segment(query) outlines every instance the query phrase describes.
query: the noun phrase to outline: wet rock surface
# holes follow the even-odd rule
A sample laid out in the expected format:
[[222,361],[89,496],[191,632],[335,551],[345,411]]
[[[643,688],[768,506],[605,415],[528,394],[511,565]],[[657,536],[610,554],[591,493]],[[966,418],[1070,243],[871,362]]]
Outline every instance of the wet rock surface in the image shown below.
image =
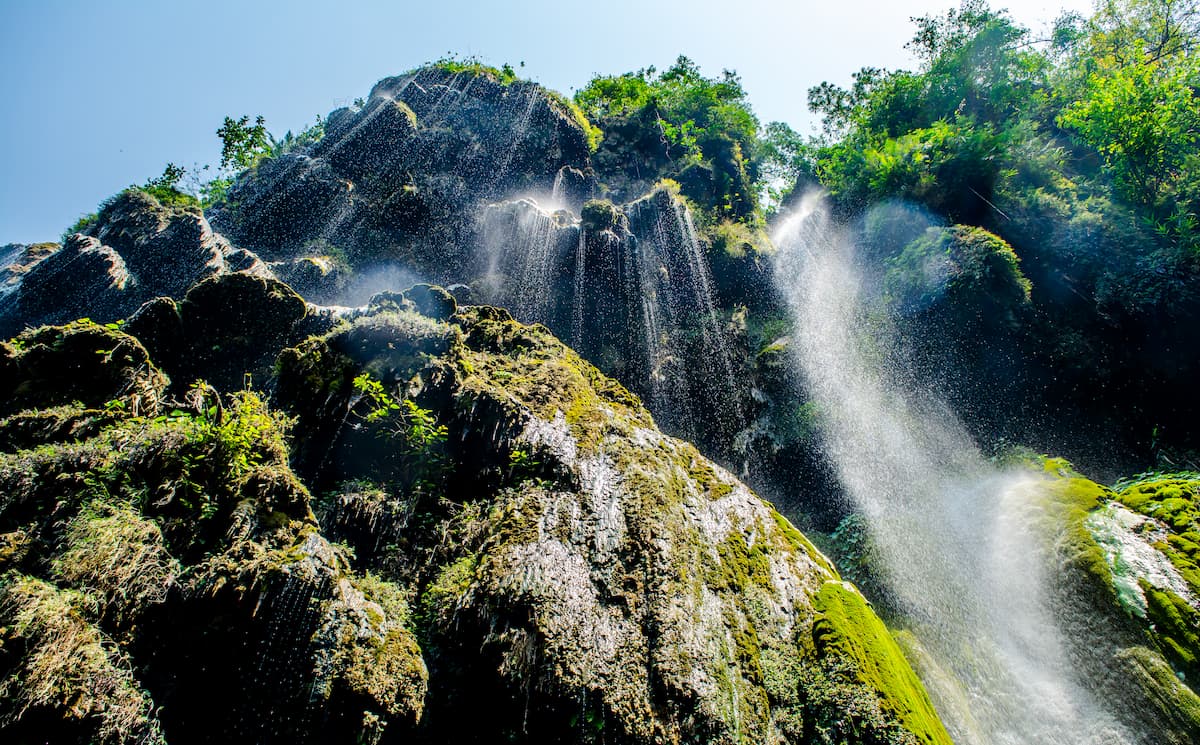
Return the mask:
[[[874,614],[813,546],[771,507],[689,445],[660,434],[639,400],[537,326],[523,326],[499,308],[457,306],[448,292],[427,286],[380,297],[280,355],[270,408],[249,389],[228,396],[202,385],[155,409],[120,404],[137,385],[162,396],[167,382],[150,360],[157,351],[188,349],[196,323],[209,342],[234,350],[250,330],[230,308],[293,325],[306,306],[279,284],[232,274],[197,284],[182,302],[153,302],[122,327],[145,340],[91,324],[32,332],[4,351],[0,377],[13,408],[32,416],[57,406],[107,412],[108,418],[64,439],[63,430],[29,430],[0,456],[0,626],[5,640],[0,681],[21,694],[4,705],[6,733],[131,742],[465,742],[500,739],[528,742],[814,741],[826,730],[856,742],[946,742],[917,679],[862,663],[881,654],[908,669],[888,635],[845,619]],[[42,358],[91,382],[94,394],[65,383],[19,398],[31,365]],[[129,353],[85,357],[94,371],[63,363],[100,341],[127,344]],[[68,632],[83,656],[52,657]],[[35,623],[53,606],[68,627]]]
[[426,276],[445,282],[463,278],[474,236],[473,207],[520,192],[550,193],[561,171],[574,194],[587,187],[588,136],[566,106],[534,83],[496,81],[490,73],[473,71],[456,72],[434,66],[379,81],[361,107],[338,109],[327,117],[324,137],[313,147],[268,161],[236,182],[228,203],[213,216],[215,226],[238,243],[274,260],[295,257],[310,241],[325,241],[345,251],[354,265],[384,260],[402,261]]
[[50,323],[62,323],[84,317],[106,324],[127,317],[145,302],[160,296],[182,298],[189,288],[205,278],[237,272],[273,278],[271,270],[254,254],[234,247],[212,229],[198,208],[166,206],[141,189],[129,188],[104,204],[95,222],[85,228],[85,232],[68,236],[60,250],[51,250],[49,243],[29,248],[6,269],[0,296],[0,331],[12,335],[24,328]]

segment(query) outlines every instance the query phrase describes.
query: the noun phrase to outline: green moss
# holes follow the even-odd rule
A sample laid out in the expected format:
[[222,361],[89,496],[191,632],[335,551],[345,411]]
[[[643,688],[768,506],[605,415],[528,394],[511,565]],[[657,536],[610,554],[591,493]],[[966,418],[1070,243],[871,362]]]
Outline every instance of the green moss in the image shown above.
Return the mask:
[[616,382],[609,379],[538,325],[524,327],[507,315],[476,307],[462,311],[455,319],[466,328],[465,344],[454,351],[467,393],[485,396],[515,408],[525,408],[544,421],[553,421],[561,412],[583,453],[593,452],[613,428],[626,431],[635,426],[654,428],[653,422],[636,397]]
[[1200,614],[1185,600],[1173,592],[1157,588],[1142,579],[1140,585],[1146,599],[1148,620],[1153,624],[1153,634],[1167,658],[1177,669],[1182,670],[1191,680],[1200,680],[1200,667],[1196,664],[1200,656]]
[[460,557],[440,570],[433,581],[426,588],[420,601],[426,624],[430,630],[441,628],[451,621],[463,602],[464,597],[474,581],[479,563],[479,555],[469,554]]
[[585,231],[596,232],[613,229],[618,225],[621,214],[612,203],[604,200],[589,200],[581,207],[581,226]]
[[1087,519],[1090,514],[1114,496],[1110,490],[1074,473],[1069,463],[1060,459],[1046,459],[1042,472],[1051,477],[1040,486],[1047,510],[1046,518],[1051,529],[1064,531],[1058,546],[1059,555],[1069,564],[1089,577],[1094,587],[1104,588],[1106,602],[1116,604],[1117,592],[1105,554],[1087,526]]
[[855,679],[877,693],[882,707],[896,716],[902,724],[923,743],[952,744],[924,688],[886,627],[860,595],[843,582],[831,581],[824,584],[814,598],[814,608],[819,615],[813,626],[815,648],[825,656],[845,659],[850,663]]
[[588,147],[590,152],[596,152],[603,137],[603,131],[598,127],[592,124],[583,111],[575,101],[555,91],[545,90],[547,96],[553,104],[557,106],[571,117],[575,122],[587,135]]
[[733,527],[724,540],[717,545],[717,557],[714,561],[710,556],[705,563],[704,579],[707,585],[715,591],[741,594],[747,592],[753,585],[773,592],[769,554],[769,549],[759,539],[750,547],[740,529]]
[[1125,671],[1129,673],[1133,681],[1147,696],[1148,701],[1156,709],[1161,720],[1171,723],[1176,730],[1175,737],[1166,737],[1167,733],[1162,733],[1164,742],[1182,743],[1193,742],[1195,733],[1200,731],[1200,698],[1187,686],[1158,654],[1144,647],[1135,647],[1121,652],[1117,655],[1117,661]]
[[1193,474],[1155,475],[1151,478],[1142,478],[1125,485],[1116,498],[1132,510],[1161,522],[1168,529],[1162,539],[1155,542],[1154,547],[1163,553],[1184,579],[1195,596],[1200,597],[1200,498],[1200,479]]
[[[21,659],[0,682],[0,710],[6,723],[23,715],[29,709],[54,712],[65,724],[78,723],[89,733],[85,740],[99,743],[164,742],[149,701],[130,670],[129,662],[113,643],[84,617],[91,603],[83,594],[61,590],[46,582],[31,577],[9,574],[0,581],[0,641],[4,648],[25,648]],[[55,731],[41,733],[48,741],[56,740]]]
[[62,581],[95,597],[116,614],[140,613],[149,606],[163,601],[179,570],[179,564],[165,551],[161,531],[154,522],[143,517],[128,503],[113,503],[96,500],[85,506],[67,525],[63,538],[63,548],[53,562],[54,575]]

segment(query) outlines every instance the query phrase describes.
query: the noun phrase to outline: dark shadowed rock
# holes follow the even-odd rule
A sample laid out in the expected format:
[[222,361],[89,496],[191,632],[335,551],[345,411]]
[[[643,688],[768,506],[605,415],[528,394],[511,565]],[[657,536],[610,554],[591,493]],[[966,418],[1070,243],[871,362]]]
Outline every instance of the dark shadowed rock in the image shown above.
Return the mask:
[[63,326],[52,326],[26,331],[15,338],[11,346],[7,344],[0,362],[0,415],[64,403],[97,409],[112,401],[126,401],[125,409],[153,413],[166,387],[167,380],[153,363],[143,345],[132,335],[88,321],[79,321]]
[[564,206],[576,210],[597,191],[597,185],[595,176],[589,172],[585,172],[573,166],[563,166],[556,176],[553,189],[553,196]]
[[231,249],[227,241],[215,234],[198,209],[164,207],[154,197],[139,189],[127,189],[101,209],[97,223],[88,231],[106,245],[117,251],[143,291],[159,295],[179,297],[200,279],[229,271],[223,255]]
[[344,263],[334,257],[326,255],[315,255],[270,263],[270,270],[274,275],[294,289],[308,300],[319,303],[334,301],[343,294],[351,277],[351,273]]
[[61,323],[83,317],[88,317],[103,323],[119,320],[136,308],[140,301],[137,280],[130,274],[124,261],[116,251],[93,238],[77,234],[69,238],[61,250],[48,252],[27,269],[15,290],[0,302],[0,334],[11,335],[23,328],[50,323]]
[[239,273],[211,277],[193,287],[181,302],[161,297],[143,306],[128,322],[129,332],[141,338],[180,389],[201,378],[221,390],[230,391],[242,388],[248,374],[253,380],[266,381],[277,352],[295,341],[297,325],[306,317],[307,307],[303,299],[290,288],[277,280]]
[[439,320],[448,320],[457,310],[457,304],[455,298],[443,288],[424,284],[419,284],[404,292],[404,297],[411,302],[418,313]]

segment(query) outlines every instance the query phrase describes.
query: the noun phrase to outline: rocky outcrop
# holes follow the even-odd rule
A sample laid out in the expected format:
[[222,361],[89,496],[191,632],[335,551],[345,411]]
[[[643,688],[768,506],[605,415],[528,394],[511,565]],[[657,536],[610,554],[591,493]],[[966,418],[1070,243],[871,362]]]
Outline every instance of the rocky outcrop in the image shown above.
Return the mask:
[[[464,308],[444,322],[378,303],[347,327],[283,353],[276,397],[297,420],[297,468],[311,484],[333,487],[321,521],[340,540],[416,583],[429,627],[425,649],[431,677],[425,729],[432,741],[464,741],[501,736],[527,741],[817,741],[823,731],[861,742],[945,742],[944,732],[916,679],[878,620],[869,632],[859,622],[874,615],[856,591],[841,582],[826,561],[785,519],[689,446],[660,434],[637,400],[539,328],[518,325],[503,310]],[[462,718],[463,706],[480,716]]]
[[383,261],[399,261],[421,274],[444,282],[462,280],[474,240],[474,208],[519,193],[551,194],[557,182],[567,198],[577,199],[588,183],[588,133],[570,106],[533,83],[503,80],[487,69],[435,65],[380,81],[360,107],[338,109],[327,116],[323,139],[309,148],[270,159],[236,181],[227,204],[213,216],[214,224],[235,241],[275,261],[307,255],[303,246],[317,240],[339,247],[356,268]]
[[[296,292],[278,280],[242,273],[213,276],[197,284],[178,302],[168,297],[160,297],[144,305],[129,320],[126,330],[140,338],[178,386],[180,393],[197,380],[204,380],[225,392],[238,390],[254,380],[264,381],[269,378],[274,360],[279,351],[300,339],[311,330],[302,323],[308,314],[308,306]],[[319,328],[322,321],[313,319]]]
[[87,226],[86,233],[69,236],[60,250],[50,250],[51,243],[29,248],[6,269],[0,296],[0,334],[11,335],[26,327],[65,322],[85,317],[105,324],[126,317],[145,302],[159,296],[181,298],[192,285],[206,278],[236,271],[271,278],[273,273],[255,254],[234,247],[213,231],[199,209],[164,205],[148,192],[131,187],[103,204],[96,221]]
[[[419,287],[387,295],[280,355],[274,400],[294,421],[289,446],[282,419],[249,390],[225,396],[197,385],[166,415],[120,403],[134,384],[162,393],[166,382],[132,336],[93,325],[31,332],[5,351],[0,382],[17,412],[0,422],[0,434],[52,406],[109,417],[72,437],[29,430],[0,456],[0,684],[6,692],[0,722],[6,736],[123,742],[459,742],[504,739],[526,742],[948,742],[924,691],[870,606],[781,515],[689,445],[661,434],[637,399],[548,334],[487,306],[460,308],[444,290]],[[132,351],[98,356],[88,380],[110,380],[87,397],[61,385],[40,398],[14,398],[33,356],[62,356],[96,333]],[[202,282],[177,309],[181,320],[210,291],[231,302],[290,305],[286,296],[227,294],[254,279],[225,277]],[[209,342],[230,346],[244,331],[233,322],[208,326]],[[46,343],[78,335],[78,345]]]

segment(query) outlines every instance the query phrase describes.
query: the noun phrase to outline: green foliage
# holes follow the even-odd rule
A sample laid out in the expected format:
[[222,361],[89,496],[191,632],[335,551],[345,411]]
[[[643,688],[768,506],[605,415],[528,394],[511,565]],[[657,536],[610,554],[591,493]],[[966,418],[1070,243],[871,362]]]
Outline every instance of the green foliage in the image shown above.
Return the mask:
[[1136,61],[1121,65],[1109,60],[1100,60],[1101,67],[1088,77],[1080,98],[1068,106],[1059,117],[1059,125],[1077,132],[1084,141],[1101,153],[1126,199],[1154,208],[1166,199],[1183,197],[1191,202],[1193,211],[1200,201],[1196,153],[1200,140],[1200,61],[1189,58],[1172,65],[1153,60],[1140,43],[1132,46]]
[[1011,246],[996,236],[982,229],[963,226],[948,228],[928,228],[923,235],[909,243],[899,255],[889,261],[884,289],[901,310],[923,309],[946,298],[954,306],[987,310],[992,317],[998,312],[1012,313],[1015,308],[1030,301],[1031,284],[1020,270],[1020,261]]
[[[746,217],[757,210],[757,196],[754,185],[759,177],[758,122],[749,105],[738,75],[726,69],[719,78],[706,78],[692,60],[680,55],[673,66],[660,73],[652,67],[616,76],[598,76],[576,94],[575,101],[586,115],[608,133],[600,148],[615,162],[617,168],[639,173],[642,182],[679,175],[687,196],[723,214]],[[656,170],[651,174],[643,173],[641,168],[654,163]]]
[[323,118],[318,116],[315,122],[301,131],[297,134],[293,134],[289,129],[282,138],[273,141],[266,157],[277,157],[292,151],[311,147],[323,139],[325,132],[325,122]]
[[385,389],[381,381],[374,379],[368,372],[363,372],[352,380],[354,388],[366,405],[368,410],[363,419],[367,422],[375,422],[385,418],[400,409],[400,405]]
[[242,171],[253,167],[270,153],[274,141],[266,129],[263,116],[258,116],[252,126],[249,116],[245,115],[236,120],[226,116],[223,123],[216,133],[222,142],[222,153],[219,167],[224,170]]
[[784,122],[770,122],[760,135],[759,151],[761,159],[761,173],[765,180],[766,201],[770,208],[781,204],[801,180],[816,181],[815,146]]
[[68,238],[77,233],[84,233],[92,226],[98,222],[98,212],[93,212],[82,216],[74,223],[64,231],[60,238],[60,243],[65,243]]
[[430,66],[453,74],[464,74],[472,77],[485,76],[503,85],[510,85],[520,80],[512,66],[506,62],[499,68],[485,64],[475,55],[460,58],[454,54],[449,54],[429,64]]
[[194,196],[179,189],[180,183],[186,173],[186,169],[169,162],[160,176],[150,179],[143,185],[137,188],[158,200],[162,205],[170,207],[182,207],[191,208],[200,206],[199,200]]
[[[364,371],[352,380],[356,394],[350,405],[352,413],[365,423],[376,428],[376,435],[392,444],[401,459],[402,478],[415,490],[425,492],[435,491],[447,465],[445,447],[449,429],[438,421],[436,415],[431,410],[423,408],[410,398],[400,398],[387,391],[383,383]],[[359,409],[365,409],[365,413],[355,413]]]

